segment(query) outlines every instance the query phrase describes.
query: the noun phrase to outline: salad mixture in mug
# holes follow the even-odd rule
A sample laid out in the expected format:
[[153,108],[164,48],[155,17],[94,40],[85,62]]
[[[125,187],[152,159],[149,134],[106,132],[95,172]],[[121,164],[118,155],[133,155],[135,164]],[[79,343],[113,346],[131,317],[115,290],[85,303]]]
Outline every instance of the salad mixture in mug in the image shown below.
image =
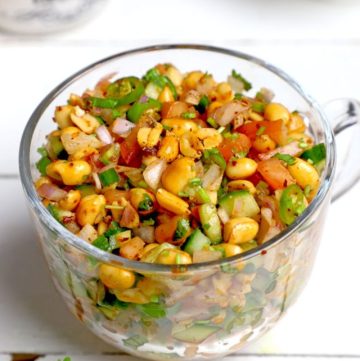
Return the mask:
[[[171,64],[160,64],[148,70],[142,78],[131,76],[116,78],[114,74],[100,80],[94,89],[86,89],[82,95],[70,94],[67,104],[56,107],[54,119],[58,128],[47,135],[47,141],[39,151],[41,155],[37,167],[41,175],[35,183],[38,194],[53,217],[69,230],[94,246],[108,252],[141,262],[178,265],[212,261],[246,252],[269,240],[294,222],[316,195],[325,158],[325,144],[315,144],[300,113],[273,100],[274,94],[267,88],[259,89],[255,96],[246,95],[253,85],[234,69],[225,82],[216,82],[211,74],[199,70],[183,74]],[[133,272],[103,264],[99,270],[100,279],[106,287],[113,290],[120,301],[133,302],[130,291],[139,282]],[[149,303],[148,294],[137,297],[137,303]]]

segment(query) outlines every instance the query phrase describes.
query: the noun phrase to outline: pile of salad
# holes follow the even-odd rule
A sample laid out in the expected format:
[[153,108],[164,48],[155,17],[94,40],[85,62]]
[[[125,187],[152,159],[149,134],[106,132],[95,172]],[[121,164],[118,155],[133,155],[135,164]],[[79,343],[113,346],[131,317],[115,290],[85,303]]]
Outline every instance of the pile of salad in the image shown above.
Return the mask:
[[[87,89],[82,95],[70,94],[67,104],[56,107],[54,118],[58,128],[48,135],[46,143],[39,151],[41,155],[37,167],[41,175],[35,183],[38,194],[53,217],[74,234],[102,250],[136,261],[172,265],[184,265],[215,260],[240,254],[261,245],[292,224],[307,207],[317,193],[326,154],[324,144],[314,144],[302,115],[273,100],[274,95],[269,89],[263,88],[248,95],[253,85],[234,69],[225,82],[217,82],[208,72],[192,71],[184,74],[171,64],[160,64],[148,70],[142,78],[131,76],[116,78],[114,74],[100,80],[94,89]],[[130,290],[137,281],[133,272],[103,264],[100,268],[100,279],[109,289]],[[128,301],[127,295],[119,295],[122,301]]]

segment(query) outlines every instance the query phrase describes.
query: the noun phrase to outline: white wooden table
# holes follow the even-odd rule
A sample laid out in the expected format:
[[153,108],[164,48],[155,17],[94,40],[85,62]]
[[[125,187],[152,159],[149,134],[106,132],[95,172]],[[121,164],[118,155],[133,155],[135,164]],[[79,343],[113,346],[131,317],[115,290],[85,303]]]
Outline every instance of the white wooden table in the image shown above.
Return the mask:
[[[320,102],[339,97],[350,96],[360,98],[359,66],[360,62],[360,2],[353,0],[334,1],[244,0],[187,0],[119,1],[113,0],[93,22],[71,32],[38,38],[23,37],[0,34],[0,102],[1,106],[0,181],[0,361],[21,360],[34,360],[36,355],[41,355],[38,360],[55,361],[67,355],[72,356],[72,361],[113,360],[127,361],[136,359],[124,355],[96,338],[71,316],[51,284],[44,260],[37,244],[35,232],[27,211],[18,176],[18,146],[23,128],[31,112],[44,95],[65,77],[87,64],[115,52],[156,43],[193,42],[212,44],[244,51],[268,60],[291,74]],[[227,358],[228,361],[267,359],[273,361],[288,359],[322,360],[328,357],[345,360],[360,357],[360,298],[359,265],[360,245],[359,218],[360,184],[331,206],[317,261],[311,281],[299,301],[282,321],[263,338],[240,353]]]

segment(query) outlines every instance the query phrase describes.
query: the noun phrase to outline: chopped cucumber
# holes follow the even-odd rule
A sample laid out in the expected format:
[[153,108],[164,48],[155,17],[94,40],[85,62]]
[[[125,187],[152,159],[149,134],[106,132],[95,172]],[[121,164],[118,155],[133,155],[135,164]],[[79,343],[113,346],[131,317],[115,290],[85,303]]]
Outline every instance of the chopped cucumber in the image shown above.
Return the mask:
[[210,325],[199,324],[195,324],[191,326],[190,327],[172,334],[172,336],[176,339],[180,341],[192,343],[196,343],[197,344],[202,342],[212,335],[220,329],[221,328],[216,326]]
[[222,237],[221,226],[216,207],[212,204],[207,203],[200,206],[199,211],[200,218],[203,229],[206,235],[210,240],[212,244],[217,244],[222,241]]
[[248,191],[243,190],[234,191],[229,193],[225,196],[219,201],[220,206],[225,210],[229,217],[254,217],[261,211],[255,199]]
[[186,242],[184,247],[184,251],[185,251],[191,255],[196,251],[199,251],[211,245],[210,239],[207,237],[197,228],[192,233],[188,238]]

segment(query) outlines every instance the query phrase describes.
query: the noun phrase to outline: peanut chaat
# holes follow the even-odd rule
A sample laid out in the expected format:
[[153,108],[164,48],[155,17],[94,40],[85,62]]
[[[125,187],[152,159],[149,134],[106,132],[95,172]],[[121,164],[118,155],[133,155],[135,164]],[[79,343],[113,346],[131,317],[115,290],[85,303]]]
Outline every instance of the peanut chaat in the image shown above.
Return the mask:
[[[325,144],[316,144],[308,133],[304,118],[299,112],[273,100],[274,94],[267,88],[259,89],[254,96],[247,95],[252,86],[241,74],[233,70],[226,81],[217,83],[211,74],[195,71],[183,74],[171,64],[160,64],[147,71],[142,78],[131,76],[118,78],[113,74],[99,81],[95,88],[86,90],[82,95],[71,94],[67,104],[56,107],[54,118],[58,128],[47,136],[47,142],[39,151],[41,158],[36,164],[41,175],[35,184],[38,193],[50,213],[69,230],[96,247],[132,260],[151,263],[170,264],[187,264],[211,261],[240,254],[266,242],[295,221],[316,195],[325,158]],[[100,278],[106,286],[112,289],[129,289],[135,284],[135,275],[130,271],[115,269],[123,275],[114,275],[114,267],[103,265],[100,269]]]

